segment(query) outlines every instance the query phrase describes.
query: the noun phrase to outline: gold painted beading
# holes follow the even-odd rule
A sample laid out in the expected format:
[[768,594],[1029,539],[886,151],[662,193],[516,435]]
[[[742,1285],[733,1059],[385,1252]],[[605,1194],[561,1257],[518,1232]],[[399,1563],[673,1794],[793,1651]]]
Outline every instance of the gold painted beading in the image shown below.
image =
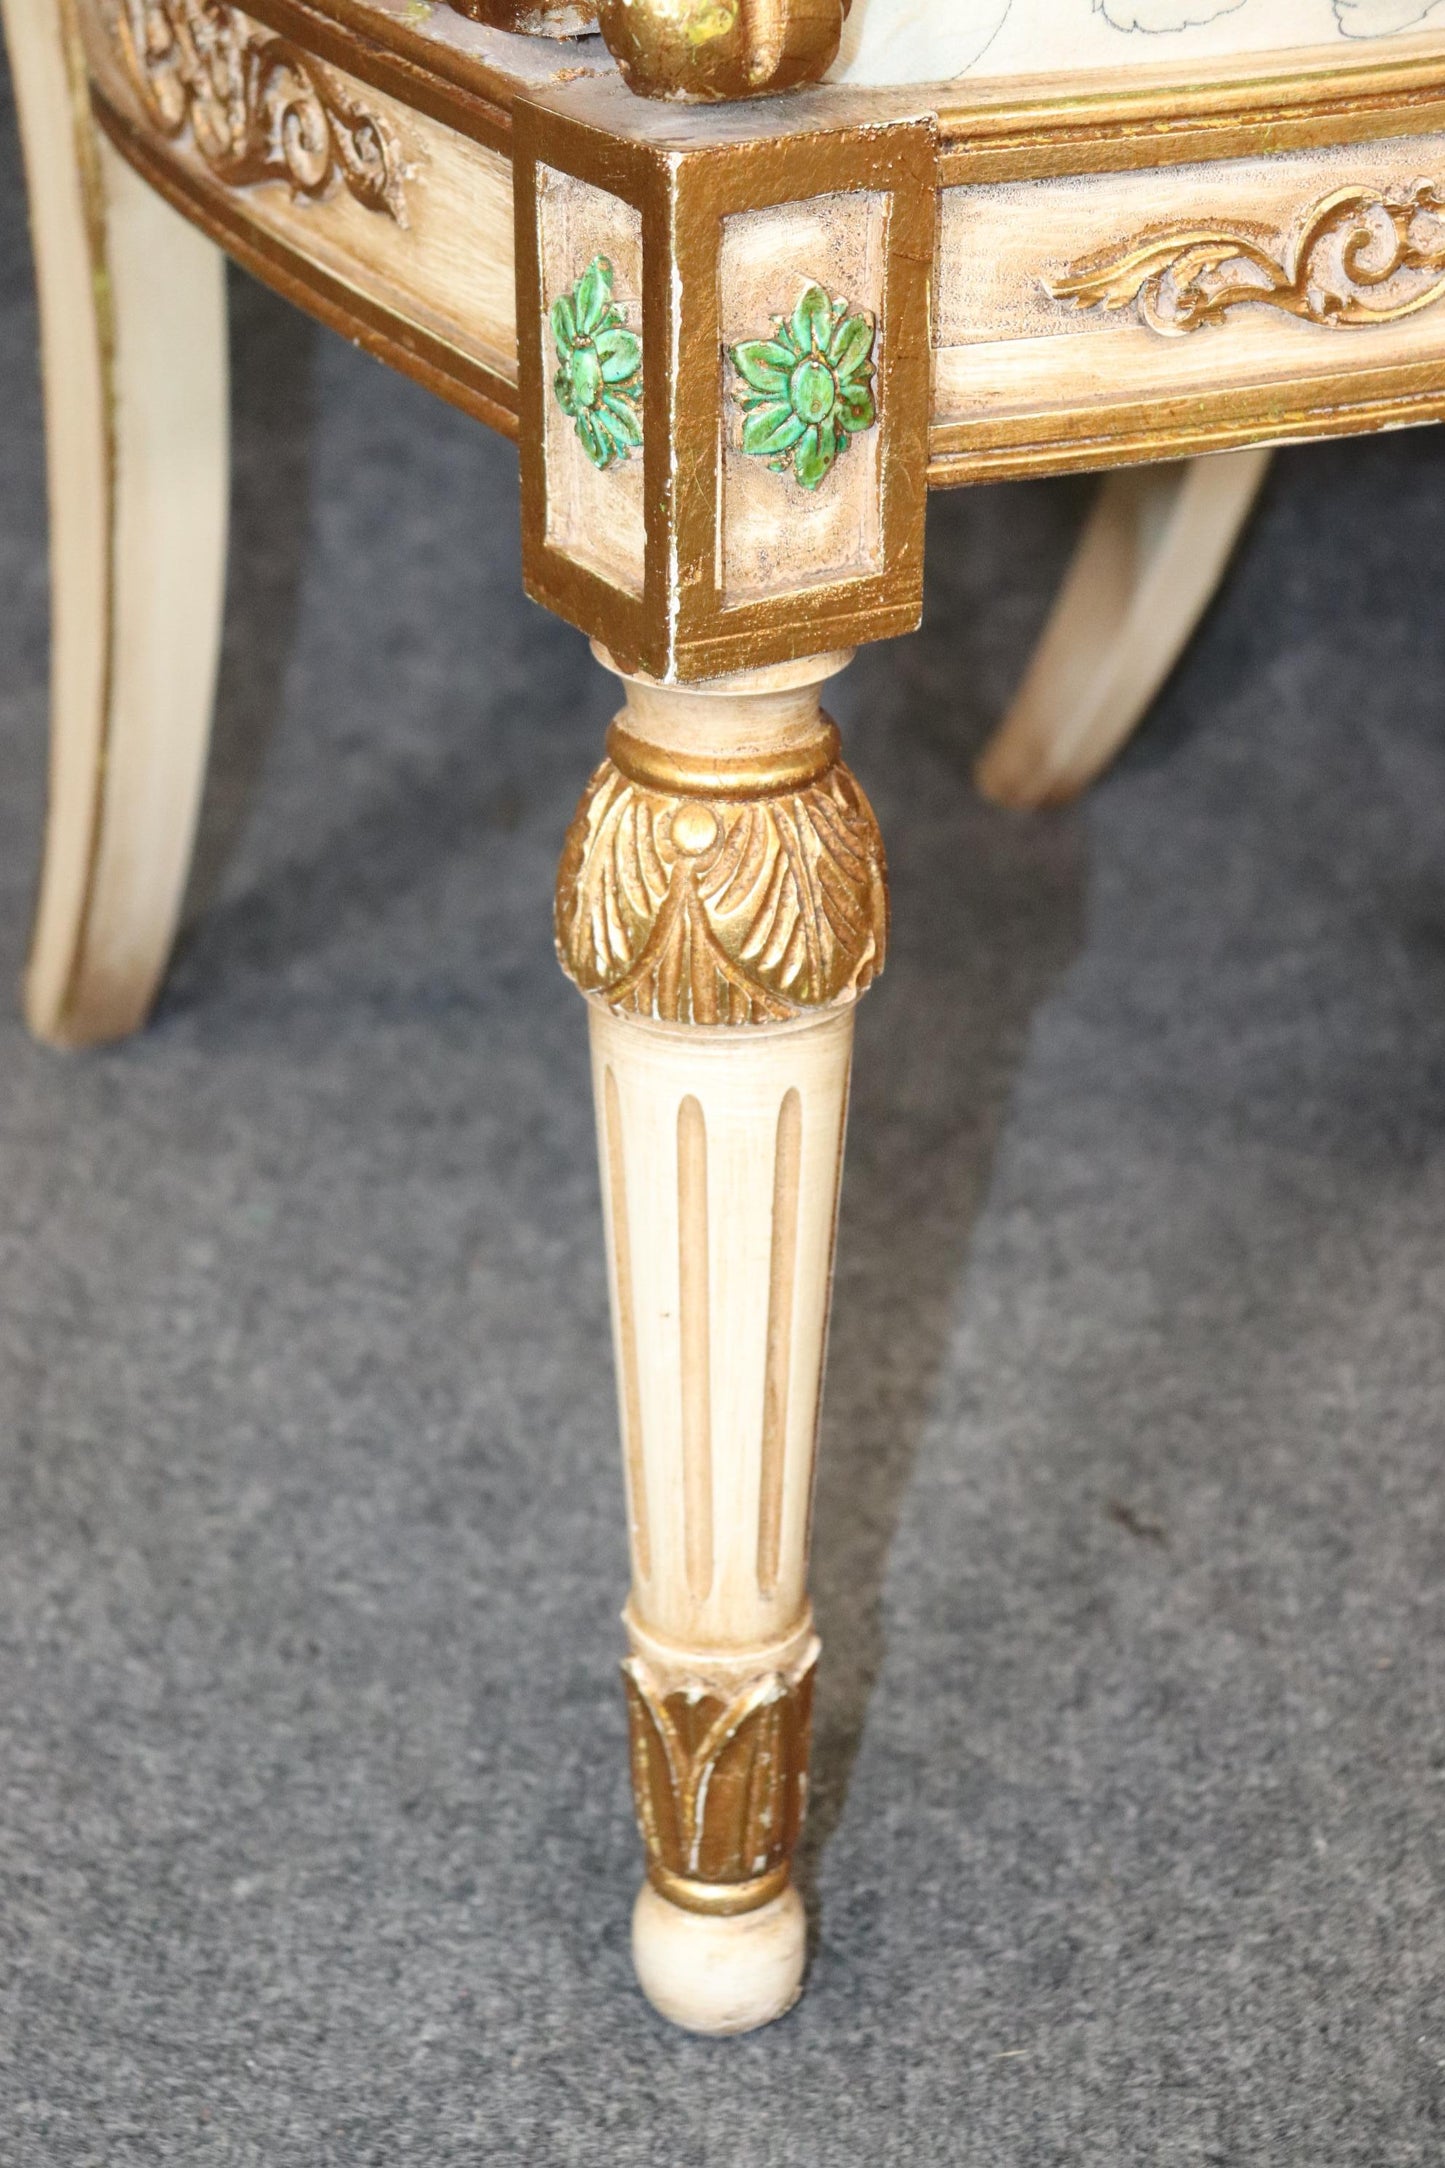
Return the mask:
[[627,780],[655,793],[709,798],[746,799],[796,792],[822,780],[841,758],[841,742],[835,725],[823,718],[817,733],[800,745],[761,755],[727,757],[686,754],[653,744],[629,732],[619,719],[608,729],[607,751],[610,761]]

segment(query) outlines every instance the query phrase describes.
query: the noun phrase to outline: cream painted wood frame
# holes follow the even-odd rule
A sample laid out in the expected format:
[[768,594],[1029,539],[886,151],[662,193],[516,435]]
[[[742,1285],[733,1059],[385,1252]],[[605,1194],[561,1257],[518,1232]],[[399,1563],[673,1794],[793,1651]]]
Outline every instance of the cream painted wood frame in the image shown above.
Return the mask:
[[[625,698],[565,843],[556,896],[557,953],[589,1008],[632,1569],[625,1668],[635,1797],[648,1874],[633,1919],[638,1978],[665,2015],[700,2032],[741,2032],[781,2015],[801,1989],[807,1937],[791,1864],[806,1808],[815,1639],[807,1592],[814,1468],[856,1004],[886,964],[889,924],[883,839],[821,699],[857,642],[909,630],[920,612],[927,489],[1025,474],[1117,467],[1013,713],[981,772],[995,796],[1028,805],[1078,789],[1126,736],[1207,602],[1275,443],[1438,419],[1445,405],[1445,36],[1198,65],[1186,84],[1157,69],[866,91],[841,85],[704,110],[634,98],[598,45],[516,36],[399,0],[0,0],[23,121],[44,328],[55,610],[52,801],[26,1008],[37,1035],[62,1046],[102,1042],[141,1022],[163,969],[183,889],[208,727],[224,558],[226,435],[221,250],[372,352],[522,444],[525,577],[540,600],[591,634]],[[827,46],[829,0],[785,0],[795,53]]]

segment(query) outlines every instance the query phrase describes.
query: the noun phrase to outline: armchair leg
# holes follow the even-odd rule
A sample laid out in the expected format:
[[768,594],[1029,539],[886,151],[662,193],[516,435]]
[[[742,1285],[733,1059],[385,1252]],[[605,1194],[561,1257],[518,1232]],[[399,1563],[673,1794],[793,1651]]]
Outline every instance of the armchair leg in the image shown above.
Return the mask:
[[818,708],[818,687],[846,656],[685,690],[636,679],[567,842],[557,896],[563,965],[588,994],[633,1571],[625,1672],[636,1802],[649,1875],[634,1912],[634,1958],[645,1993],[667,2018],[699,2033],[742,2033],[784,2014],[802,1986],[806,1923],[790,1870],[806,1804],[812,1683],[818,1651],[806,1589],[816,1439],[856,997],[883,965],[888,913],[882,848],[868,803],[838,757],[837,733]]
[[71,0],[0,0],[29,169],[45,382],[52,567],[52,736],[46,841],[25,991],[26,1019],[39,1039],[73,1048],[122,1037],[146,1020],[170,952],[183,898],[205,765],[221,621],[227,516],[228,432],[224,266],[221,254],[130,172],[91,127]]
[[1105,479],[1047,625],[1009,711],[977,763],[976,780],[983,794],[1001,805],[1026,810],[1069,800],[1087,788],[1122,750],[1175,666],[1213,596],[1264,480],[1271,453],[1252,449],[1121,471]]

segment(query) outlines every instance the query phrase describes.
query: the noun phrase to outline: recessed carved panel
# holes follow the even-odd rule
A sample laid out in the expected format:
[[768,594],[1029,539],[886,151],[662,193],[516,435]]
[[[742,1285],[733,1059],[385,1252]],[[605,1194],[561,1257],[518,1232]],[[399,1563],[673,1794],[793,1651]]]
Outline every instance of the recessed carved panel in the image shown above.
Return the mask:
[[1154,332],[1175,337],[1221,322],[1232,310],[1266,307],[1320,326],[1354,328],[1392,323],[1424,310],[1445,296],[1445,201],[1436,185],[1424,181],[1391,191],[1353,186],[1336,189],[1311,208],[1297,232],[1183,223],[1145,236],[1126,248],[1077,265],[1045,284],[1053,299],[1073,301],[1080,309],[1131,310]]
[[[879,393],[880,369],[889,333],[882,308],[891,216],[888,197],[860,190],[734,215],[724,222],[719,267],[729,400],[724,429],[719,566],[724,597],[732,605],[762,593],[796,593],[883,567],[882,451],[892,412]],[[825,351],[835,339],[848,341],[835,366]],[[788,469],[785,483],[768,471],[775,460]]]
[[807,288],[790,317],[777,317],[769,337],[744,342],[732,348],[731,359],[743,386],[741,402],[744,416],[741,447],[745,454],[766,459],[776,472],[790,470],[802,489],[817,491],[852,438],[875,426],[878,416],[874,388],[877,321],[870,311],[855,311],[843,297],[832,301],[819,285]]
[[1065,174],[944,189],[935,308],[933,472],[950,481],[1123,462],[1428,418],[1439,407],[1445,342],[1445,133],[1438,131],[1135,170]]
[[607,257],[596,256],[570,289],[555,300],[548,314],[559,365],[553,388],[557,403],[572,422],[589,461],[603,472],[641,448],[642,352],[639,336],[627,326],[625,312],[614,301],[614,270]]
[[[606,191],[557,172],[543,171],[537,208],[541,264],[541,306],[535,334],[542,352],[547,541],[574,563],[585,566],[625,593],[640,592],[645,577],[645,475],[642,455],[642,232],[636,209]],[[604,322],[615,338],[605,359],[595,343],[577,347],[559,303],[570,304],[575,332],[579,303],[589,320],[599,301],[603,311],[583,340],[593,343]],[[612,384],[603,375],[621,359],[631,372]]]

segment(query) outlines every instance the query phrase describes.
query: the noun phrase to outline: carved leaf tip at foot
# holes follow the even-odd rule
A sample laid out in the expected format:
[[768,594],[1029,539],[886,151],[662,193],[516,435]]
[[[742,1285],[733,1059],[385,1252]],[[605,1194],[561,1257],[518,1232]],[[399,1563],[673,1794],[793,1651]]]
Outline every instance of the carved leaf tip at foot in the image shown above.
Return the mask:
[[806,1812],[814,1671],[817,1643],[792,1673],[767,1673],[728,1695],[693,1680],[664,1686],[636,1656],[625,1661],[635,1802],[651,1878],[672,1901],[701,1910],[747,1910],[764,1903],[786,1884]]

